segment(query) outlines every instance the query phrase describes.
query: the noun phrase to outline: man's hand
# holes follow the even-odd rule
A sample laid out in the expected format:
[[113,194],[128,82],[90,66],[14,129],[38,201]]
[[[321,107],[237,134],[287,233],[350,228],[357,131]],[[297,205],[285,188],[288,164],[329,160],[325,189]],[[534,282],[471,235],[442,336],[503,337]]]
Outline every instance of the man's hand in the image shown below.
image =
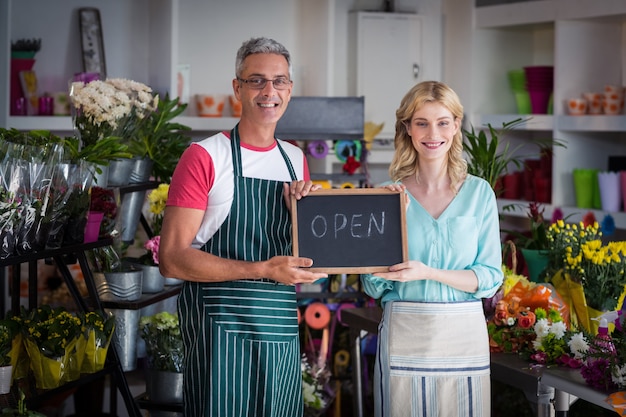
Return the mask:
[[309,258],[304,258],[289,256],[276,256],[264,262],[263,276],[284,284],[291,285],[302,283],[312,283],[319,279],[329,277],[326,273],[313,272],[306,269],[313,265],[313,260]]
[[320,184],[315,184],[311,181],[294,181],[289,184],[284,182],[284,195],[286,204],[288,209],[291,210],[291,197],[294,196],[298,200],[304,197],[309,194],[309,192],[318,190],[322,188]]

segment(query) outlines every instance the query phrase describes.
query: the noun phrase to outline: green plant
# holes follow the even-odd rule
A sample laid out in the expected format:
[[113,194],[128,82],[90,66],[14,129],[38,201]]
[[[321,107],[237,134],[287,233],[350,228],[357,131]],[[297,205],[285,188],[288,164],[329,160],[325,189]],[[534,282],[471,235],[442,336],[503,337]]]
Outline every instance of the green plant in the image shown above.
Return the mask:
[[146,344],[146,350],[150,367],[155,370],[175,372],[182,372],[184,355],[182,337],[180,332],[178,315],[164,311],[151,316],[144,316],[140,318],[139,327],[141,336]]
[[501,190],[496,190],[496,183],[498,179],[508,172],[510,163],[518,168],[522,168],[522,158],[515,155],[521,146],[511,149],[509,142],[504,143],[502,140],[503,135],[528,120],[519,118],[509,122],[503,123],[500,130],[493,128],[491,124],[487,124],[487,126],[490,137],[489,139],[485,130],[476,131],[473,126],[468,130],[464,129],[463,132],[466,138],[464,142],[464,150],[467,154],[469,158],[468,163],[468,173],[483,178],[488,182],[497,193]]
[[[529,230],[521,232],[514,230],[502,230],[513,236],[515,245],[519,248],[539,250],[548,250],[550,247],[550,242],[547,235],[549,224],[545,221],[544,216],[545,207],[541,203],[535,202],[528,202],[528,207],[527,216],[529,220]],[[512,204],[503,207],[503,211],[515,211],[515,208],[520,205]]]
[[19,399],[17,403],[17,407],[13,408],[3,408],[1,414],[0,412],[0,417],[46,417],[45,414],[40,413],[36,411],[30,410],[27,409],[26,404],[25,395],[23,391],[19,388]]
[[156,181],[169,183],[175,167],[180,157],[190,142],[190,138],[182,132],[192,130],[187,126],[172,121],[184,112],[187,107],[187,103],[180,104],[178,98],[171,98],[167,95],[159,100],[156,110],[148,114],[135,135],[129,137],[129,151],[133,156],[150,158],[153,162],[152,175]]

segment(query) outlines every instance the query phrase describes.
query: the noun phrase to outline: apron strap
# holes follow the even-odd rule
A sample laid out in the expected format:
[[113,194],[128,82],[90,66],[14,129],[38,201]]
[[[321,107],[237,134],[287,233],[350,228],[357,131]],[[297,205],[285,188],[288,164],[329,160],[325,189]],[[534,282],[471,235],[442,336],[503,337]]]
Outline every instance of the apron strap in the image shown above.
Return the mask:
[[[242,165],[240,147],[240,140],[238,130],[238,122],[235,127],[231,131],[231,150],[233,165],[234,173],[235,177],[242,177]],[[277,139],[275,139],[278,148],[281,153],[286,164],[292,181],[298,180],[296,174],[292,164],[289,158]]]

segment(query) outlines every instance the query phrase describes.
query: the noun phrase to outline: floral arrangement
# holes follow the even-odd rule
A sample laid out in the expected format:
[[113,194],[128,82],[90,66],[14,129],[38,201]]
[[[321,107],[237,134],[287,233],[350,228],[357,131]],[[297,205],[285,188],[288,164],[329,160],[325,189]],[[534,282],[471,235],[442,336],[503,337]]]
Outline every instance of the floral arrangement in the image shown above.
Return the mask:
[[[548,250],[550,243],[548,239],[547,233],[549,225],[544,218],[545,207],[541,203],[535,202],[529,202],[527,209],[527,216],[529,220],[529,230],[524,232],[510,231],[506,231],[514,236],[516,245],[520,248],[539,250]],[[504,206],[505,211],[511,210],[515,205]]]
[[81,373],[93,373],[103,369],[105,363],[109,345],[112,337],[115,326],[115,317],[112,315],[105,315],[104,313],[96,311],[91,311],[84,313],[79,313],[79,317],[82,325],[85,344],[84,349],[84,356],[81,368]]
[[144,243],[144,247],[148,252],[139,258],[139,262],[143,264],[155,266],[159,265],[159,256],[160,236],[165,208],[169,190],[169,184],[159,184],[159,186],[148,194],[149,207],[150,213],[152,216],[152,231],[154,236]]
[[15,353],[15,346],[14,342],[20,331],[20,328],[18,322],[8,318],[0,320],[0,366],[7,366],[12,365],[12,357]]
[[574,368],[579,368],[582,364],[582,360],[587,348],[587,343],[583,332],[575,332],[568,329],[568,325],[563,319],[557,310],[551,309],[547,312],[543,308],[539,308],[535,310],[537,320],[533,328],[535,335],[535,339],[532,344],[534,352],[530,353],[530,359],[540,364],[548,365],[551,364],[559,364]]
[[153,95],[152,89],[143,83],[121,78],[111,78],[106,80],[96,80],[86,83],[80,81],[72,82],[70,90],[70,100],[74,109],[75,126],[79,133],[83,146],[95,145],[99,140],[110,137],[130,138],[139,128],[140,123],[151,113],[155,111],[158,105],[158,95]]
[[587,384],[597,389],[605,391],[611,391],[617,389],[622,390],[626,388],[626,333],[624,332],[625,316],[619,314],[614,322],[615,328],[608,341],[598,336],[590,338],[584,353],[584,362],[581,368],[581,373]]
[[548,269],[554,272],[561,270],[574,281],[581,284],[587,305],[592,308],[601,311],[611,311],[616,309],[619,299],[623,295],[626,282],[626,241],[616,241],[603,244],[601,238],[602,234],[597,222],[586,225],[582,222],[578,224],[569,224],[559,221],[550,226],[548,236],[551,243],[549,264]]
[[111,236],[115,227],[115,222],[118,211],[118,205],[116,196],[114,190],[96,186],[91,187],[90,208],[91,211],[101,212],[104,214],[100,229],[100,237],[104,237]]
[[66,382],[79,378],[84,355],[82,350],[77,348],[82,331],[81,320],[61,307],[53,308],[48,305],[43,305],[28,312],[22,311],[22,318],[25,348],[28,354],[31,369],[34,375],[37,388],[44,389],[55,388]]
[[311,363],[306,354],[303,354],[301,360],[302,382],[302,386],[305,409],[305,416],[311,416],[318,415],[320,411],[324,410],[328,403],[328,396],[325,390],[325,386],[329,380],[330,374],[325,367],[320,368],[317,363]]
[[158,187],[150,192],[148,196],[149,205],[152,216],[152,226],[154,235],[159,235],[161,231],[164,213],[169,191],[169,184],[163,183],[158,185]]
[[535,353],[537,336],[537,322],[544,323],[541,319],[548,318],[552,324],[552,321],[561,321],[568,327],[570,316],[569,308],[567,304],[551,284],[530,282],[527,277],[514,273],[512,269],[503,266],[504,278],[503,284],[494,297],[482,301],[487,322],[490,350],[492,352],[519,353],[529,358],[531,354]]
[[175,372],[182,372],[184,356],[182,340],[179,325],[178,315],[164,311],[151,316],[141,316],[139,326],[141,338],[145,341],[148,360],[150,368],[155,370]]

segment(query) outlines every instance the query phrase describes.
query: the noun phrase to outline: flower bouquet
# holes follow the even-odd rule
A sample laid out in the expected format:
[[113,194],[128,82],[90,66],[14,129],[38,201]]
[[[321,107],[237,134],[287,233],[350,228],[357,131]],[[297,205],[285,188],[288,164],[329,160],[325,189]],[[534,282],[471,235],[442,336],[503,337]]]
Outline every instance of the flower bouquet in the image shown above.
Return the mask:
[[137,259],[138,263],[144,265],[155,266],[159,265],[159,256],[160,235],[165,207],[167,200],[169,189],[169,184],[159,184],[159,186],[148,194],[149,208],[152,221],[151,221],[153,237],[144,243],[144,248],[148,251]]
[[182,372],[184,364],[184,355],[182,339],[180,331],[178,315],[164,311],[151,316],[144,316],[140,318],[139,327],[141,337],[145,342],[148,361],[150,369],[161,371],[178,372]]
[[548,235],[551,243],[549,270],[554,273],[550,279],[572,310],[572,325],[580,327],[593,334],[597,334],[597,328],[590,319],[606,311],[618,309],[623,301],[626,282],[626,242],[611,242],[603,244],[597,222],[590,224],[567,224],[562,221],[558,221],[550,226]]
[[93,186],[91,190],[90,207],[90,211],[101,212],[103,213],[103,219],[101,224],[99,237],[111,237],[115,229],[115,225],[118,209],[119,193],[112,189],[103,188],[98,186]]
[[505,279],[502,286],[496,296],[488,300],[484,304],[490,341],[490,352],[496,352],[519,353],[526,352],[532,349],[532,344],[536,337],[533,327],[537,320],[537,310],[554,311],[567,323],[569,318],[569,309],[554,288],[549,284],[541,284],[530,282],[525,276],[516,274],[504,266]]
[[100,312],[95,312],[90,312],[79,314],[83,329],[83,338],[85,342],[84,351],[84,357],[81,368],[81,373],[94,373],[103,369],[105,363],[108,350],[115,326],[115,317],[111,315],[107,316]]
[[576,332],[569,329],[568,325],[558,311],[554,309],[547,311],[540,308],[535,309],[536,321],[533,327],[535,335],[535,339],[532,343],[532,351],[530,354],[530,359],[538,364],[547,365],[557,364],[567,366],[573,368],[578,368],[582,366],[582,359],[587,348],[587,344],[585,336],[583,332]]
[[74,124],[78,132],[82,144],[81,148],[90,147],[95,147],[99,141],[109,137],[117,137],[121,139],[128,139],[133,136],[144,119],[158,107],[158,96],[152,94],[151,88],[140,82],[119,78],[113,78],[105,80],[95,80],[88,83],[77,81],[72,83],[70,89],[70,100],[73,107]]
[[8,235],[12,235],[14,243],[13,250],[20,255],[43,249],[48,236],[52,204],[50,204],[51,192],[51,185],[55,166],[63,159],[63,148],[61,144],[52,140],[38,132],[23,132],[0,129],[0,157],[0,191],[6,199],[0,210],[0,231],[3,241],[8,240]]
[[329,381],[330,377],[330,373],[326,367],[320,367],[317,361],[313,361],[309,360],[306,354],[303,354],[301,359],[302,387],[305,409],[305,417],[320,416],[330,402],[331,396],[327,393],[325,388]]
[[24,342],[29,356],[31,369],[34,374],[37,388],[44,389],[56,388],[63,383],[68,382],[80,372],[80,366],[82,362],[82,355],[78,354],[76,348],[81,332],[81,324],[80,319],[61,308],[54,309],[46,305],[44,305],[23,314],[25,337]]

